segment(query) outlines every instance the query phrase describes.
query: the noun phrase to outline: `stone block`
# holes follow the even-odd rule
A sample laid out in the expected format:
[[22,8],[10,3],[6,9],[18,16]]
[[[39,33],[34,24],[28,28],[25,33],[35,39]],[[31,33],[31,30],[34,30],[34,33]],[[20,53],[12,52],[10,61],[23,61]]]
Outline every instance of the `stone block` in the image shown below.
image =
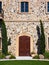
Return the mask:
[[44,59],[44,55],[40,54],[39,57],[40,59]]

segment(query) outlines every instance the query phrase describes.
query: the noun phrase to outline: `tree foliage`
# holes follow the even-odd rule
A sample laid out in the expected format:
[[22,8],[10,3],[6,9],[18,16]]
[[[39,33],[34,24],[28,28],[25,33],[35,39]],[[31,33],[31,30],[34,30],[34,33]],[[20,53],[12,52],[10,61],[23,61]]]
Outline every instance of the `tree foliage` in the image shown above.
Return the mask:
[[45,39],[44,28],[42,21],[40,19],[40,26],[41,30],[40,41],[41,45],[40,43],[40,52],[41,54],[45,53]]
[[45,52],[45,37],[43,24],[41,20],[40,21],[40,29],[38,25],[37,27],[37,31],[38,39],[36,45],[38,45],[37,50],[38,48],[37,53],[40,54],[44,54]]
[[6,55],[8,52],[8,46],[7,39],[7,35],[6,26],[4,20],[0,20],[1,24],[1,29],[2,41],[2,53]]

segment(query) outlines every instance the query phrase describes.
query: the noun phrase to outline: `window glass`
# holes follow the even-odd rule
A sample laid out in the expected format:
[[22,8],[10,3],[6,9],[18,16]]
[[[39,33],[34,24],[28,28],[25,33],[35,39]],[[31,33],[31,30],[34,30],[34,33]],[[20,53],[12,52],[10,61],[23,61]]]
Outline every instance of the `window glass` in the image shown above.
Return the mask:
[[21,2],[21,12],[24,12],[24,2]]
[[28,12],[28,2],[21,2],[21,12]]
[[25,5],[25,12],[28,12],[28,2],[26,2]]

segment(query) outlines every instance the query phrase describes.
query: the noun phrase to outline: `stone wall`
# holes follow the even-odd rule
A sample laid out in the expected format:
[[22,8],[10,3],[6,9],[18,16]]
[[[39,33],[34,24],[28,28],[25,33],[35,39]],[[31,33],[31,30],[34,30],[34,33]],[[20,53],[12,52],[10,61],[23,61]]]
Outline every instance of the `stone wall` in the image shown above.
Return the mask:
[[[38,37],[37,35],[37,31],[36,28],[38,24],[39,26],[39,20],[41,19],[43,21],[45,33],[46,43],[46,49],[48,49],[48,44],[49,30],[49,21],[48,23],[49,19],[49,15],[46,11],[46,6],[47,8],[46,3],[48,1],[49,1],[49,0],[4,0],[0,0],[1,1],[2,1],[2,8],[4,11],[4,18],[7,30],[7,31],[8,38],[11,38],[11,45],[9,45],[9,48],[8,46],[10,52],[12,52],[12,54],[16,56],[17,51],[16,50],[16,45],[17,45],[16,41],[16,37],[20,34],[26,33],[31,35],[30,36],[33,38],[33,42],[31,43],[34,43],[33,48],[35,52],[37,50],[37,46],[36,45]],[[29,3],[29,12],[27,13],[21,13],[20,9],[21,7],[20,6],[22,1],[28,1]]]
[[[17,42],[16,39],[18,35],[25,33],[29,34],[33,38],[33,41],[32,44],[35,44],[33,45],[33,48],[35,52],[37,50],[37,47],[36,44],[38,39],[38,36],[37,36],[37,30],[36,30],[37,25],[39,26],[39,22],[24,22],[22,21],[22,22],[14,22],[14,21],[13,22],[5,22],[6,25],[6,28],[7,28],[7,35],[8,35],[8,38],[11,38],[11,45],[9,45],[9,51],[12,52],[15,55],[16,54],[16,46],[17,46]],[[45,38],[46,38],[46,49],[48,50],[48,42],[47,41],[49,36],[49,22],[43,22],[44,25],[44,30],[45,30]],[[14,23],[13,22],[14,22]]]
[[[49,1],[49,0],[1,0],[0,1],[2,1],[2,7],[4,11],[4,20],[7,21],[23,21],[21,20],[25,21],[29,21],[27,20],[32,21],[39,21],[40,19],[44,21],[49,21],[49,16],[47,12],[46,13],[46,9],[47,5],[46,7],[46,2]],[[29,12],[27,13],[21,13],[20,8],[21,10],[21,2],[24,1],[28,1],[29,3]]]

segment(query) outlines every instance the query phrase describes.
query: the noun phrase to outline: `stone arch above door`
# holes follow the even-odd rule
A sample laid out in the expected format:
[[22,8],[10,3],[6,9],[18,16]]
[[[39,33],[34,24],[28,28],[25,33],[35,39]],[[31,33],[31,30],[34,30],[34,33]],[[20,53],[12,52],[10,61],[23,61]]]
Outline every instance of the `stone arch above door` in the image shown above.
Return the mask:
[[33,38],[30,34],[24,33],[23,33],[21,34],[16,37],[16,56],[19,56],[19,37],[24,36],[26,36],[30,38],[30,55],[33,50]]

